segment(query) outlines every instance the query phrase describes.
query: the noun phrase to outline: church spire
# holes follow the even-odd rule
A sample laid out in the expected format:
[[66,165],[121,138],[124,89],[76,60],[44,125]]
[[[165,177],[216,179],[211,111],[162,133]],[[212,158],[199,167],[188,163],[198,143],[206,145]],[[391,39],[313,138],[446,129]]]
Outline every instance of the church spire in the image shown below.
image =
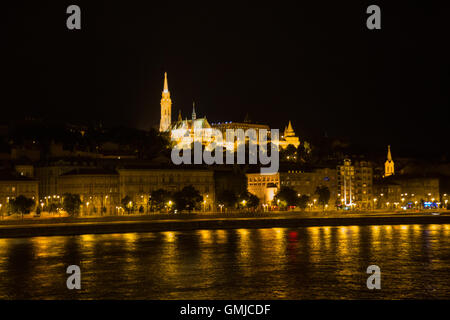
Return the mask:
[[179,110],[178,119],[179,122],[182,122],[182,117],[181,110]]
[[195,106],[195,102],[193,102],[193,109],[192,116],[192,120],[196,120]]
[[286,129],[290,132],[293,132],[294,131],[292,127],[291,121],[289,120],[288,128]]
[[290,119],[287,127],[285,127],[284,136],[290,137],[291,136],[295,136],[295,133],[292,127],[292,126]]
[[388,148],[387,159],[385,163],[385,172],[384,177],[387,177],[395,174],[395,169],[394,162],[392,158],[390,147],[390,145],[388,145]]
[[168,89],[167,73],[165,71],[164,76],[164,85],[160,104],[161,106],[160,130],[160,132],[165,132],[169,131],[171,124],[171,108],[172,102],[170,97],[170,93]]
[[163,92],[165,93],[169,92],[168,87],[167,72],[165,72],[164,87]]
[[392,157],[390,147],[390,145],[388,145],[388,149],[387,158],[388,161],[392,161]]

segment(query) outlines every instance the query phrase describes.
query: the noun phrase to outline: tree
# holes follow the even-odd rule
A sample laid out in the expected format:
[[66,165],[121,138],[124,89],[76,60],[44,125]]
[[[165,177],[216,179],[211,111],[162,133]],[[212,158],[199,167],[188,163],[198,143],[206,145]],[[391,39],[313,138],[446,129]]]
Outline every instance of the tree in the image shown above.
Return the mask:
[[192,209],[198,208],[203,200],[203,198],[199,192],[191,185],[185,187],[180,191],[176,192],[174,195],[175,205],[177,210],[181,211],[186,210],[190,213]]
[[259,205],[260,200],[259,199],[258,197],[254,195],[247,191],[243,191],[239,196],[238,203],[238,207],[241,208],[245,208],[256,209]]
[[318,194],[319,198],[318,201],[325,209],[325,205],[328,204],[328,203],[330,199],[330,191],[328,187],[326,186],[318,186],[316,189],[315,193]]
[[80,211],[80,207],[82,203],[80,197],[81,196],[77,194],[73,194],[67,193],[64,195],[63,206],[64,210],[71,216],[78,215]]
[[249,193],[248,206],[250,208],[254,209],[258,208],[260,201],[260,200],[256,195]]
[[310,200],[310,197],[306,195],[301,195],[299,199],[298,200],[298,205],[301,210],[305,210],[307,207]]
[[224,190],[218,194],[217,200],[219,204],[223,204],[226,207],[230,208],[234,208],[235,207],[238,200],[238,198],[236,194],[233,191],[229,190]]
[[131,199],[127,194],[121,201],[121,203],[122,207],[126,210],[128,214],[130,214],[133,208],[133,203]]
[[23,214],[29,214],[31,209],[35,205],[35,201],[20,194],[17,198],[10,200],[11,208],[13,212],[17,212],[21,213],[23,218]]
[[277,194],[275,195],[274,200],[277,205],[284,206],[293,206],[297,205],[298,201],[298,199],[297,192],[293,189],[289,187],[281,187],[281,188]]
[[151,206],[156,208],[160,212],[165,206],[171,198],[171,193],[163,189],[159,189],[151,192]]

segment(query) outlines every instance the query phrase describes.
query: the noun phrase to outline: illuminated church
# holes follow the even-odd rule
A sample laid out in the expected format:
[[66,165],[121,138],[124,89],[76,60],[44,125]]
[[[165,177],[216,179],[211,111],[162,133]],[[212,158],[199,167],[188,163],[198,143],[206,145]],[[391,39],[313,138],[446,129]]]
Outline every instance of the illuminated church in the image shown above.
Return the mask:
[[[189,135],[193,142],[194,140],[194,129],[197,134],[197,139],[201,136],[203,144],[210,144],[212,135],[214,129],[217,129],[222,132],[224,141],[226,138],[226,129],[241,129],[245,130],[249,129],[253,129],[257,132],[262,129],[270,130],[269,125],[253,124],[246,121],[242,123],[238,122],[228,122],[212,124],[209,123],[206,116],[198,119],[195,110],[195,104],[193,104],[193,111],[190,119],[183,119],[180,110],[179,112],[177,120],[172,122],[171,113],[172,103],[168,87],[167,72],[164,75],[164,84],[161,101],[161,112],[160,127],[159,131],[170,133],[171,140],[178,144],[182,142],[183,138]],[[297,147],[300,145],[299,139],[295,134],[290,120],[287,127],[285,127],[284,134],[280,136],[279,146],[284,149],[289,145]]]
[[297,148],[300,144],[299,138],[296,136],[294,131],[292,127],[291,121],[290,120],[287,127],[285,127],[284,133],[281,137],[280,142],[280,147],[284,149],[285,148],[287,148],[287,146],[292,145]]
[[387,159],[385,163],[385,172],[384,177],[388,177],[394,175],[395,173],[395,169],[394,162],[392,158],[390,147],[390,145],[388,145],[388,148]]

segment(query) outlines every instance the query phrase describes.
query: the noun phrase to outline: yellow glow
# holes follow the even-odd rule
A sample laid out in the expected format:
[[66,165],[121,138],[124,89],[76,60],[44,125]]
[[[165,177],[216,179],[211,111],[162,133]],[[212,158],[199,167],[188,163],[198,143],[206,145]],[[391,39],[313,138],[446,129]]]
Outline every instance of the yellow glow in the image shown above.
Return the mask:
[[176,241],[175,233],[170,231],[168,232],[163,232],[164,236],[165,234],[166,241],[171,243]]
[[217,238],[217,243],[223,244],[227,242],[227,232],[224,230],[215,230],[215,234]]
[[212,242],[212,231],[210,230],[198,230],[197,233],[199,233],[201,238],[203,242],[207,244],[211,244]]

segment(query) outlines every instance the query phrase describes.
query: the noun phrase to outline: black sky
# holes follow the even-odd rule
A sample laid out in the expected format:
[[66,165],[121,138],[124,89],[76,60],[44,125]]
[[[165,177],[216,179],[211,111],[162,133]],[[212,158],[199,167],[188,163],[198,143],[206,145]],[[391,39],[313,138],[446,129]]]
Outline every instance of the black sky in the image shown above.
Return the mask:
[[[170,89],[173,101],[172,114],[174,120],[181,108],[184,117],[190,115],[194,100],[198,117],[206,115],[209,121],[242,121],[247,112],[251,119],[282,129],[290,119],[301,138],[314,139],[326,134],[331,137],[347,137],[352,141],[383,150],[388,143],[396,150],[437,149],[448,150],[448,138],[450,69],[448,12],[441,1],[392,1],[388,2],[324,1],[269,2],[263,3],[212,1],[208,2],[140,1],[27,1],[5,4],[1,20],[2,50],[6,54],[2,60],[2,76],[4,80],[0,97],[4,120],[29,114],[54,117],[63,121],[102,121],[108,124],[122,124],[146,129],[159,122],[159,108],[164,72],[168,72]],[[82,9],[82,29],[74,32],[66,28],[66,7],[77,3]],[[373,31],[366,29],[366,9],[369,4],[379,4],[382,12],[382,29]]]

